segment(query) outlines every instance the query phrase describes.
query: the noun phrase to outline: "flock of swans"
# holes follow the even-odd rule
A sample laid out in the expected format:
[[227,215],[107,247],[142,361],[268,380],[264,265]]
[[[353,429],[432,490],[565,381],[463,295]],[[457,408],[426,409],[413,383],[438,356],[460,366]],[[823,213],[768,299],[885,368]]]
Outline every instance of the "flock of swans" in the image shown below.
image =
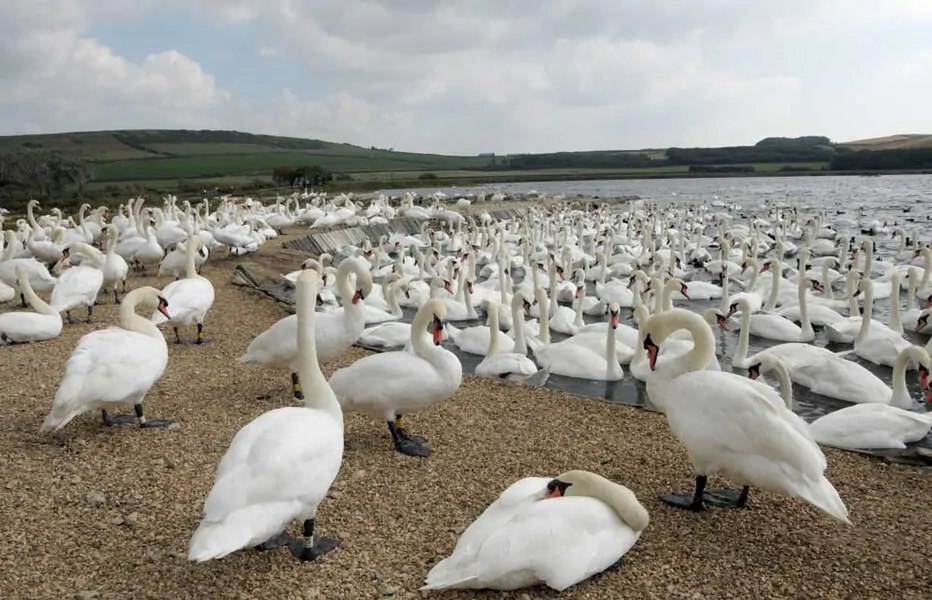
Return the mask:
[[[145,207],[142,199],[129,200],[112,218],[108,209],[82,206],[74,221],[57,209],[37,217],[38,202],[29,202],[27,217],[5,232],[0,272],[0,302],[19,301],[33,310],[0,313],[0,345],[52,341],[82,306],[89,322],[101,293],[119,303],[119,326],[83,335],[70,357],[41,431],[57,431],[84,412],[100,411],[103,426],[171,427],[172,420],[147,418],[142,408],[147,393],[165,372],[170,356],[163,326],[182,344],[181,328],[194,329],[193,344],[206,344],[205,323],[214,303],[214,286],[198,270],[221,247],[231,256],[252,253],[287,227],[373,224],[404,216],[424,222],[417,235],[396,234],[310,259],[281,280],[296,289],[296,311],[254,338],[238,361],[288,372],[295,404],[261,414],[237,432],[220,463],[189,546],[189,560],[204,562],[244,549],[288,548],[299,561],[313,560],[339,547],[340,541],[317,534],[316,511],[342,467],[344,441],[343,414],[354,410],[386,424],[395,451],[417,458],[431,454],[425,438],[407,429],[404,418],[452,397],[462,384],[463,365],[449,347],[482,357],[474,374],[541,386],[551,374],[589,380],[620,381],[627,372],[640,381],[691,459],[696,486],[691,493],[662,495],[663,503],[686,510],[746,506],[751,487],[802,499],[839,521],[850,524],[846,506],[824,474],[827,462],[819,443],[846,448],[901,448],[928,435],[932,421],[907,390],[906,376],[913,370],[928,391],[932,345],[913,345],[903,332],[932,333],[932,248],[881,222],[865,224],[872,234],[900,236],[900,247],[891,260],[877,260],[872,237],[858,242],[820,214],[805,215],[790,207],[767,204],[755,215],[718,212],[706,205],[657,205],[640,202],[582,210],[559,199],[531,208],[522,217],[498,221],[486,213],[467,218],[435,196],[425,208],[409,193],[396,209],[384,195],[365,203],[348,196],[296,194],[269,204],[223,198],[212,212],[206,200],[195,206],[169,196],[160,207]],[[554,477],[528,477],[513,483],[463,532],[451,555],[430,569],[423,590],[462,588],[514,589],[543,583],[560,591],[608,568],[634,546],[651,519],[633,491],[592,472],[573,470]],[[793,384],[851,404],[808,423],[793,412]],[[333,373],[328,382],[320,368],[357,343],[385,348]],[[721,366],[715,333],[738,325],[740,338],[727,370]],[[161,289],[145,286],[126,291],[133,270],[175,277]],[[852,346],[839,353],[814,345],[817,327],[833,342]],[[873,319],[873,303],[888,298],[892,310],[888,324]],[[723,475],[742,489],[706,490],[709,475]],[[779,343],[748,357],[751,336]],[[861,362],[893,368],[890,386]],[[769,371],[778,376],[780,393],[759,378]],[[295,520],[303,524],[300,538],[285,532]],[[403,307],[417,310],[412,323],[404,323]],[[131,415],[114,413],[120,406],[134,406]],[[630,311],[635,327],[623,322],[623,311]]]

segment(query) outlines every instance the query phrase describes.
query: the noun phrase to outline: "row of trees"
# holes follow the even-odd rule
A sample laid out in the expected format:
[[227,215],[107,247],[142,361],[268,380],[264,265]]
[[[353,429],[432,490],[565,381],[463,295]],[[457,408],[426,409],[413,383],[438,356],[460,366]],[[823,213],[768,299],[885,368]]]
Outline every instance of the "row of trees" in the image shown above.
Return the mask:
[[37,198],[41,200],[47,200],[67,185],[75,185],[78,196],[84,198],[87,183],[92,179],[93,173],[90,163],[82,157],[74,158],[67,158],[57,153],[42,149],[22,149],[15,151],[0,153],[0,194],[7,196],[19,195]]
[[317,165],[307,165],[295,167],[285,166],[278,167],[273,170],[272,177],[274,182],[279,185],[300,188],[307,186],[320,187],[325,185],[334,178],[333,172]]

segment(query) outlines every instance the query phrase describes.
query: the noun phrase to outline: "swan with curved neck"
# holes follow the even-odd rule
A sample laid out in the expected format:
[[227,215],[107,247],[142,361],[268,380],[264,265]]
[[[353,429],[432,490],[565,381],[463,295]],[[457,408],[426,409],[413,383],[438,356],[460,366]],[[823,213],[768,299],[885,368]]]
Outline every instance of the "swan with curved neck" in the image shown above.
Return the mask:
[[[525,381],[539,372],[536,366],[524,353],[512,352],[499,352],[499,328],[498,307],[490,302],[488,310],[490,337],[487,351],[485,357],[476,367],[474,372],[477,376],[498,378],[516,381]],[[515,347],[518,342],[517,337],[520,336],[520,341],[526,353],[526,348],[523,331],[523,316],[521,312],[523,296],[518,296],[518,302],[512,301],[512,313],[518,318],[517,325],[519,330],[516,334]]]
[[790,342],[809,342],[815,338],[815,333],[810,320],[806,295],[809,281],[805,274],[801,271],[797,285],[797,291],[801,323],[799,327],[789,319],[779,315],[770,313],[750,315],[750,303],[748,298],[739,298],[737,302],[733,302],[729,309],[728,318],[741,309],[742,313],[742,330],[772,340]]
[[[168,361],[168,350],[161,332],[148,320],[134,313],[138,306],[153,306],[170,316],[168,303],[157,289],[147,286],[138,288],[127,294],[120,306],[120,327],[94,331],[82,337],[70,357],[50,411],[43,423],[41,431],[56,431],[78,416],[90,410],[100,409],[104,425],[109,426],[137,421],[142,428],[169,427],[173,422],[163,419],[153,420],[145,418],[142,404],[146,394],[164,372]],[[108,410],[122,405],[134,405],[135,415],[109,415]]]
[[[528,477],[513,483],[461,535],[452,554],[431,569],[421,590],[466,589],[514,590],[542,584],[559,591],[565,590],[614,564],[632,548],[650,522],[649,514],[633,492],[624,486],[587,471],[573,470],[560,474],[556,478]],[[586,560],[567,560],[567,556],[584,556]]]
[[[346,259],[337,268],[336,285],[343,303],[343,308],[319,315],[315,322],[315,346],[320,362],[329,362],[338,356],[358,340],[365,326],[365,314],[359,303],[372,291],[372,278],[367,267],[357,260]],[[278,369],[288,369],[291,374],[293,396],[296,401],[303,401],[303,395],[297,370],[297,350],[295,333],[297,325],[297,315],[291,315],[280,320],[254,339],[238,362],[242,364],[257,364]],[[356,290],[349,280],[353,274],[356,278]],[[320,277],[315,270],[311,269],[315,276]]]
[[0,314],[0,345],[9,345],[43,341],[57,338],[62,330],[62,320],[60,314],[55,311],[36,294],[29,283],[29,273],[21,266],[17,266],[15,270],[18,280],[19,287],[29,304],[35,312],[8,312]]
[[875,333],[872,329],[873,299],[874,283],[865,276],[861,281],[859,288],[864,295],[864,312],[858,334],[854,341],[854,353],[863,359],[878,364],[893,367],[899,354],[903,349],[912,345],[893,330],[879,330]]
[[[669,505],[695,511],[703,510],[705,503],[742,508],[747,502],[749,486],[753,485],[773,492],[803,499],[836,519],[848,523],[847,510],[834,488],[824,476],[826,457],[808,434],[798,416],[788,410],[782,400],[770,387],[733,373],[702,370],[715,354],[715,342],[711,328],[702,316],[682,309],[674,309],[652,317],[644,325],[644,345],[653,374],[648,380],[647,389],[651,402],[665,414],[672,433],[684,444],[692,460],[697,482],[693,496],[671,494],[661,498]],[[678,329],[687,329],[694,341],[693,349],[657,369],[657,361],[660,345]],[[743,486],[741,492],[705,492],[707,477],[718,472]]]
[[[410,434],[403,425],[402,417],[425,409],[452,396],[460,386],[462,379],[462,366],[456,355],[440,346],[443,339],[443,319],[447,315],[444,300],[435,298],[428,301],[419,309],[411,326],[411,351],[405,350],[370,355],[334,373],[330,379],[330,385],[345,410],[360,412],[387,423],[396,451],[412,456],[425,457],[431,454],[424,438]],[[429,325],[432,330],[432,342],[428,340],[426,330]]]
[[170,282],[163,290],[163,295],[173,307],[171,319],[167,319],[159,312],[153,313],[151,320],[157,324],[170,324],[174,331],[176,343],[183,343],[178,329],[183,326],[196,326],[195,344],[200,345],[209,341],[204,335],[204,321],[214,302],[215,292],[213,285],[208,279],[197,274],[196,265],[196,255],[203,242],[198,235],[190,235],[186,243],[186,259],[185,278]]
[[[343,414],[340,405],[321,372],[315,346],[316,326],[315,300],[319,292],[319,273],[308,269],[297,278],[297,322],[296,336],[298,369],[306,390],[303,407],[284,407],[265,412],[238,431],[217,469],[213,486],[204,503],[203,517],[189,544],[188,560],[199,562],[220,558],[243,548],[258,547],[265,549],[287,546],[295,558],[302,561],[312,561],[338,547],[340,540],[317,536],[315,511],[326,496],[341,467],[344,447]],[[294,538],[284,531],[295,520],[302,520],[303,540]]]

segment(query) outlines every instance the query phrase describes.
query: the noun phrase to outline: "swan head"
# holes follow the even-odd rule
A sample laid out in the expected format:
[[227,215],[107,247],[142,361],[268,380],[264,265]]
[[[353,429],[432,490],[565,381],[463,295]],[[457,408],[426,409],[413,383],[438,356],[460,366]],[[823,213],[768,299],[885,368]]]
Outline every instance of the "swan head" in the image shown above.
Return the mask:
[[810,279],[809,282],[813,290],[819,293],[824,293],[825,289],[824,285],[819,281],[814,279]]
[[[922,314],[918,317],[916,326],[914,329],[914,333],[919,333],[928,326],[928,324],[930,313],[923,309]],[[19,269],[19,267],[16,268]]]
[[748,378],[752,380],[756,380],[764,373],[772,371],[781,371],[788,374],[789,369],[785,361],[777,355],[770,354],[762,352],[752,358],[752,363],[748,367]]
[[471,278],[466,281],[465,285],[465,289],[466,293],[471,294],[473,293],[473,290],[474,280]]
[[444,327],[443,320],[447,313],[446,303],[439,299],[431,299],[426,305],[432,313],[432,332],[433,342],[435,346],[439,346],[442,342],[444,337],[443,332]]
[[621,308],[619,302],[611,302],[608,307],[609,320],[609,324],[612,329],[617,329],[620,321]]
[[613,509],[626,524],[636,531],[643,531],[649,523],[649,514],[631,490],[592,472],[581,470],[572,470],[561,474],[549,482],[539,500],[549,501],[565,497],[590,497],[601,501]]

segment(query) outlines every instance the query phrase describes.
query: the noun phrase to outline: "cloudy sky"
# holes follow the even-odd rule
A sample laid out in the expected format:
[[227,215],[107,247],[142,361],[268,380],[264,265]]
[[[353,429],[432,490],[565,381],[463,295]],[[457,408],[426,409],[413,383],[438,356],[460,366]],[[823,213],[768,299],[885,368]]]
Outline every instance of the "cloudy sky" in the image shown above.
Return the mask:
[[896,133],[932,133],[932,0],[331,0],[0,0],[4,34],[0,41],[0,134],[131,128],[225,128],[323,139],[415,151],[457,153],[544,151],[743,144],[771,135],[826,134],[837,142]]

